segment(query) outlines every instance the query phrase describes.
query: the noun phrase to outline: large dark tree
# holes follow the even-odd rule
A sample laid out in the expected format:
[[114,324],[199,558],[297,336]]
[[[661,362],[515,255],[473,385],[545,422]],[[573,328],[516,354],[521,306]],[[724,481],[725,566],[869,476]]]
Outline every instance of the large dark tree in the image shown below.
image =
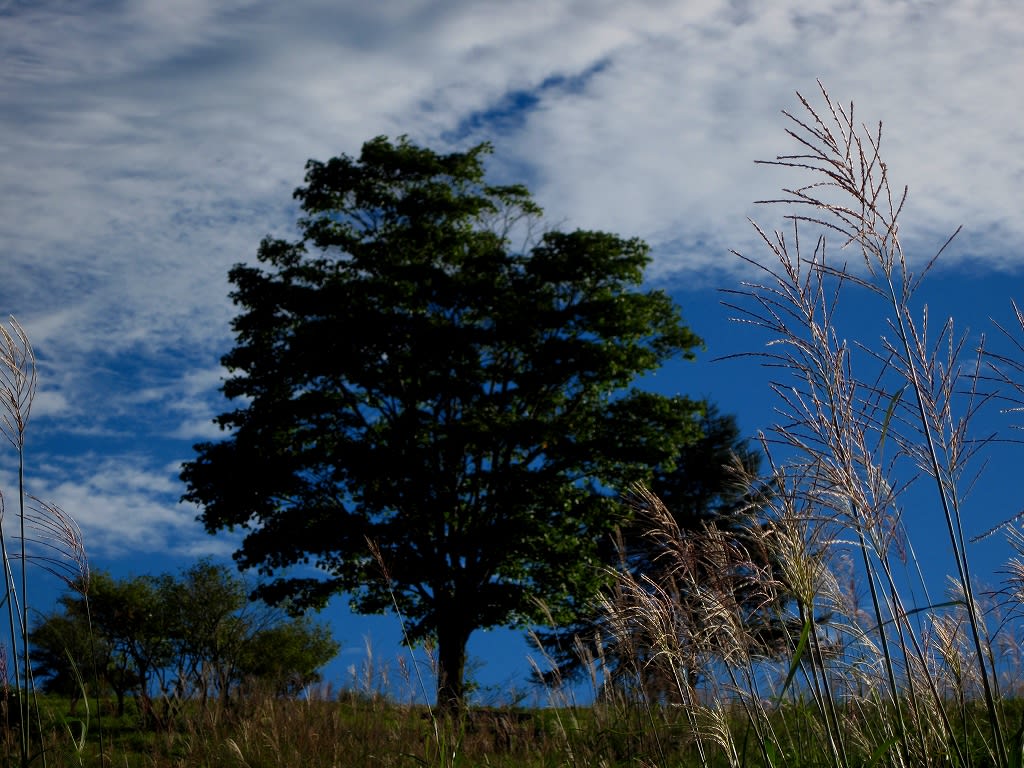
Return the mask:
[[475,629],[543,621],[542,600],[557,620],[566,620],[603,578],[597,548],[618,522],[614,489],[647,477],[699,434],[699,404],[683,397],[663,397],[631,388],[635,379],[671,358],[688,357],[700,343],[665,293],[640,288],[649,251],[643,242],[594,231],[539,231],[539,210],[524,187],[489,185],[483,163],[489,145],[445,156],[407,142],[378,138],[365,144],[358,159],[347,156],[307,164],[306,185],[294,193],[303,208],[301,241],[266,239],[257,253],[260,266],[238,265],[232,269],[236,345],[222,360],[232,374],[222,389],[237,406],[216,419],[228,437],[195,446],[198,454],[181,475],[208,531],[243,529],[238,565],[271,576],[259,596],[297,608],[320,607],[335,593],[349,593],[356,611],[376,613],[398,606],[412,642],[431,637],[438,644],[438,704],[461,704],[467,640]]

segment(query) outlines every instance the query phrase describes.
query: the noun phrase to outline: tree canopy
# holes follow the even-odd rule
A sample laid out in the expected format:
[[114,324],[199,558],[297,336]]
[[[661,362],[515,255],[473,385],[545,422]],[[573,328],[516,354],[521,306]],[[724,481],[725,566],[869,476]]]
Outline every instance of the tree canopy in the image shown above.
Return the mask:
[[265,238],[257,253],[258,265],[238,264],[231,271],[235,345],[222,359],[230,374],[222,390],[235,406],[217,418],[227,437],[200,445],[181,475],[209,533],[240,528],[245,534],[235,560],[270,577],[258,594],[296,609],[323,607],[332,594],[347,593],[356,612],[401,611],[410,642],[432,638],[439,649],[438,703],[462,703],[467,640],[476,629],[570,620],[603,579],[599,547],[621,519],[615,490],[651,477],[654,467],[670,467],[679,449],[700,435],[701,402],[637,389],[635,380],[673,358],[691,357],[701,343],[666,293],[641,287],[649,249],[642,241],[602,232],[541,230],[541,212],[524,186],[488,184],[485,171],[486,143],[451,155],[381,137],[365,143],[359,156],[308,162],[304,186],[294,192],[302,207],[299,241]]

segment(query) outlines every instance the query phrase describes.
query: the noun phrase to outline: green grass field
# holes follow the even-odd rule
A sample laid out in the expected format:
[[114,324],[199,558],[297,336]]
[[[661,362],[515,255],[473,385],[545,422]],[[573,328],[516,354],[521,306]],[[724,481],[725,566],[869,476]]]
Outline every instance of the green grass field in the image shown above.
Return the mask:
[[[123,718],[96,715],[94,702],[88,715],[80,703],[76,717],[69,714],[68,700],[44,696],[40,701],[42,733],[33,762],[50,766],[117,766],[159,768],[174,766],[308,766],[312,768],[346,766],[814,766],[835,764],[812,700],[780,706],[771,716],[773,731],[781,737],[766,756],[741,707],[728,713],[724,725],[731,730],[736,753],[719,745],[712,720],[695,729],[682,707],[616,703],[579,707],[545,708],[484,708],[472,710],[461,720],[433,723],[426,707],[401,705],[384,699],[344,692],[329,700],[281,700],[257,695],[226,708],[217,705],[204,709],[193,701],[173,718],[169,728],[146,728],[132,705]],[[984,706],[967,705],[961,712],[964,720],[955,724],[969,765],[988,765],[988,746],[982,736],[987,715]],[[899,765],[900,760],[866,741],[859,750],[852,738],[847,745],[846,765]],[[860,706],[844,712],[852,732],[883,732],[889,712],[868,713]],[[1019,701],[1006,701],[1002,711],[1012,722],[1021,723],[1024,710]],[[939,747],[918,764],[950,765],[949,756]],[[8,737],[6,755],[16,761],[17,745]]]

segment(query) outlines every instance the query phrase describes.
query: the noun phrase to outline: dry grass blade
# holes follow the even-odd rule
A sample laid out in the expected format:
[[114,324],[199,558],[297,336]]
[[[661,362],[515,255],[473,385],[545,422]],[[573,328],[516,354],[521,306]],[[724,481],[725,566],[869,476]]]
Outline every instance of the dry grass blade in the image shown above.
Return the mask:
[[35,355],[26,333],[16,319],[10,317],[10,329],[0,324],[0,406],[2,413],[0,420],[4,434],[17,450],[23,447],[26,428],[37,385],[37,372]]
[[30,503],[26,506],[27,562],[35,564],[62,581],[70,588],[82,594],[88,594],[90,570],[81,529],[74,519],[58,506],[34,497],[29,497]]
[[[37,386],[37,367],[35,354],[26,332],[15,318],[11,317],[8,326],[0,326],[0,430],[16,451],[17,487],[13,496],[17,508],[12,520],[5,515],[4,497],[0,494],[0,553],[4,574],[3,601],[6,605],[6,647],[19,659],[13,670],[13,687],[21,693],[16,697],[16,716],[26,725],[34,716],[38,724],[38,711],[34,711],[35,680],[32,669],[29,638],[29,609],[28,602],[30,565],[36,565],[84,593],[88,588],[89,572],[80,530],[75,522],[59,508],[28,496],[26,488],[25,440],[28,421]],[[19,728],[17,736],[6,739],[8,762],[14,763],[13,750],[16,744],[20,765],[27,765],[33,761],[34,737],[29,728]]]

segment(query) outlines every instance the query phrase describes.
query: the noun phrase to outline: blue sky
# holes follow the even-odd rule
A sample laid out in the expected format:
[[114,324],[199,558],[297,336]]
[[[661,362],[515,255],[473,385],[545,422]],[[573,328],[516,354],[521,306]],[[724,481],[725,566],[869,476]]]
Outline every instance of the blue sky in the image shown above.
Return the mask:
[[[795,89],[812,96],[818,78],[866,122],[885,122],[885,153],[893,181],[911,187],[902,236],[912,259],[926,259],[960,223],[965,229],[941,262],[929,297],[934,313],[954,315],[979,333],[993,317],[1008,323],[1024,257],[1024,165],[1024,17],[1013,3],[982,0],[821,0],[809,11],[807,2],[532,0],[367,3],[332,0],[123,0],[0,0],[0,315],[14,314],[28,331],[40,359],[40,388],[28,434],[31,491],[59,505],[80,523],[94,566],[125,574],[178,568],[198,556],[228,557],[233,541],[204,534],[191,507],[180,503],[179,467],[195,442],[218,436],[210,419],[222,409],[220,357],[231,345],[227,271],[235,262],[252,260],[264,234],[291,236],[296,212],[291,196],[307,159],[354,153],[371,136],[403,134],[441,151],[491,140],[496,149],[491,168],[499,178],[527,183],[553,223],[643,237],[654,247],[650,281],[671,291],[709,348],[698,363],[663,370],[652,382],[660,390],[712,397],[751,434],[773,419],[767,373],[747,363],[710,361],[764,342],[728,321],[715,289],[735,287],[746,269],[728,250],[759,253],[748,217],[778,227],[778,212],[752,205],[792,179],[752,161],[791,151],[780,109],[796,109]],[[346,649],[334,677],[360,658],[364,633],[372,632],[378,656],[397,654],[395,621],[349,619],[340,600],[327,613]],[[525,642],[499,633],[474,639],[472,651],[486,662],[480,681],[495,684],[526,675]],[[1020,506],[1012,498],[977,518],[977,533]],[[10,461],[0,467],[0,487],[11,489]]]

